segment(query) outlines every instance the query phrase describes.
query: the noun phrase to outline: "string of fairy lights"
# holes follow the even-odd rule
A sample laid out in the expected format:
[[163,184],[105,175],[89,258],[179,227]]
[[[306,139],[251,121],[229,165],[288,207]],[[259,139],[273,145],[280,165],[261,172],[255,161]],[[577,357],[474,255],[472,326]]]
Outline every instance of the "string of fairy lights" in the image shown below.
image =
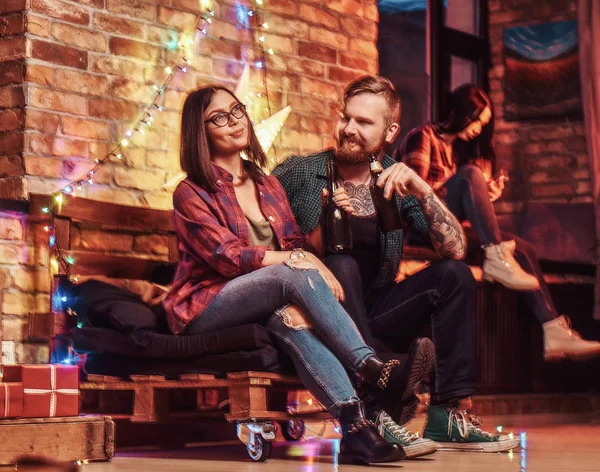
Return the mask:
[[[134,145],[133,140],[137,135],[143,135],[153,125],[154,115],[163,111],[163,103],[166,90],[177,74],[186,73],[192,66],[192,59],[195,35],[208,36],[208,28],[212,24],[215,13],[210,7],[212,0],[200,0],[202,10],[194,27],[194,35],[189,36],[182,35],[176,45],[181,53],[176,61],[171,65],[165,67],[166,78],[160,83],[152,84],[153,98],[144,108],[135,124],[126,131],[122,137],[107,154],[102,157],[94,159],[94,165],[85,173],[50,195],[50,205],[41,209],[42,212],[50,217],[48,224],[44,226],[44,230],[49,233],[49,245],[51,249],[50,267],[52,274],[64,273],[69,278],[72,265],[76,262],[71,255],[63,256],[63,252],[57,243],[55,231],[55,218],[65,201],[64,195],[78,196],[82,192],[84,186],[93,185],[95,176],[100,167],[113,160],[121,161],[125,155],[128,147]],[[265,32],[268,28],[268,24],[264,19],[264,14],[261,9],[265,0],[254,0],[254,9],[245,9],[244,14],[254,23],[259,45],[260,57],[254,64],[256,68],[261,70],[263,91],[252,95],[258,98],[267,100],[264,110],[271,116],[271,104],[269,96],[267,80],[267,55],[274,55],[274,50],[266,44]],[[279,132],[281,125],[274,127],[275,133]]]

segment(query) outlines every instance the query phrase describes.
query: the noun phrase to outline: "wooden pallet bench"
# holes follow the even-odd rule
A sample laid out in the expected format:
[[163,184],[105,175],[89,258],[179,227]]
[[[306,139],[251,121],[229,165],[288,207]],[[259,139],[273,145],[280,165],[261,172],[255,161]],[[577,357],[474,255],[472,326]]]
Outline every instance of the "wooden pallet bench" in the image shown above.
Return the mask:
[[[296,398],[304,389],[299,379],[293,376],[261,372],[228,373],[226,379],[204,374],[181,374],[177,380],[167,380],[161,375],[131,375],[129,379],[88,374],[87,380],[81,383],[81,411],[85,413],[102,414],[134,423],[154,423],[195,420],[199,418],[223,418],[237,425],[238,436],[247,446],[251,458],[258,461],[266,460],[270,454],[275,428],[280,426],[285,438],[300,439],[303,429],[303,418],[322,419],[330,418],[328,414],[314,399],[311,408],[295,408]],[[175,264],[178,259],[177,243],[170,211],[139,208],[88,200],[65,195],[61,207],[53,207],[55,214],[54,225],[57,245],[61,248],[64,257],[72,256],[75,262],[71,267],[71,274],[168,283],[156,277],[166,264]],[[42,340],[68,336],[75,320],[63,312],[32,316],[29,326],[29,339]],[[119,254],[100,248],[89,248],[79,239],[84,231],[104,232],[129,236],[133,242],[131,251]],[[40,209],[56,204],[46,196],[31,195],[31,211],[40,225],[47,224]],[[147,248],[150,238],[163,242],[163,247],[148,248],[150,253],[138,253],[135,249]],[[65,274],[60,271],[56,276],[55,285]]]
[[[228,374],[226,378],[217,378],[213,375],[199,374],[181,374],[178,380],[167,380],[162,376],[147,376],[133,375],[127,380],[115,377],[88,375],[88,379],[80,384],[83,411],[87,413],[108,414],[121,419],[126,418],[132,422],[151,423],[181,418],[224,417],[231,422],[239,422],[263,420],[286,421],[296,418],[325,416],[321,408],[316,407],[310,412],[296,413],[292,406],[296,392],[305,390],[297,377],[261,372],[241,372]],[[184,398],[172,394],[184,391],[192,394]],[[127,401],[123,402],[125,396],[119,397],[116,392],[126,393]]]

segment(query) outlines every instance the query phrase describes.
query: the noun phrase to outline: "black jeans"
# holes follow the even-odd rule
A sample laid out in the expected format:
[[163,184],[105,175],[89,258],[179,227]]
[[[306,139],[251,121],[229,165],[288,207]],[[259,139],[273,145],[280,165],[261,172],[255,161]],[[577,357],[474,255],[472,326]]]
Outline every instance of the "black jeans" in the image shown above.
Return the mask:
[[396,352],[404,352],[412,340],[430,325],[436,352],[436,362],[431,395],[432,403],[441,403],[470,396],[475,393],[476,375],[474,340],[474,318],[475,282],[469,268],[462,262],[447,260],[438,262],[399,283],[364,296],[360,272],[355,260],[349,256],[329,256],[324,261],[343,286],[346,294],[345,309],[354,320],[364,337],[372,336],[385,342],[389,348]]
[[446,192],[445,199],[448,209],[461,221],[468,220],[483,246],[502,242],[499,226],[494,207],[489,197],[488,188],[485,178],[480,168],[474,165],[463,165],[458,168],[456,173],[443,185]]

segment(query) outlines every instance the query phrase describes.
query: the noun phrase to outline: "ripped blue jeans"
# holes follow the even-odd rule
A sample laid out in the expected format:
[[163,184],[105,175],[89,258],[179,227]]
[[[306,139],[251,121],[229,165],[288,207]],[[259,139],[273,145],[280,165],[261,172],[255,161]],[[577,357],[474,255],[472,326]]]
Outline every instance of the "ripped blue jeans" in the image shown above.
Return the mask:
[[[368,358],[374,355],[372,348],[366,345],[355,324],[336,299],[317,270],[292,269],[283,264],[277,264],[239,277],[228,282],[203,312],[188,327],[185,334],[198,334],[246,324],[257,323],[266,326],[278,341],[279,347],[291,357],[297,372],[304,385],[328,410],[332,415],[337,417],[342,406],[358,401],[357,395],[346,370],[356,372]],[[310,327],[302,324],[295,325],[287,315],[285,307],[290,304],[296,305],[302,312]]]

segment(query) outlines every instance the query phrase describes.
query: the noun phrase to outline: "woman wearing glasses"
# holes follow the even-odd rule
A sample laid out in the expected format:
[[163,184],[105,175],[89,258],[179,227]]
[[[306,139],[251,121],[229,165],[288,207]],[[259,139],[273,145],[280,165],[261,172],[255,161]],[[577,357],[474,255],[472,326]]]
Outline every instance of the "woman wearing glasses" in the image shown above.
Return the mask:
[[388,443],[379,436],[373,424],[365,419],[363,407],[345,370],[356,373],[373,389],[381,403],[390,406],[404,402],[409,404],[418,381],[429,373],[433,362],[428,355],[432,352],[431,342],[423,339],[417,343],[408,361],[381,362],[364,342],[350,318],[337,301],[345,298],[340,284],[318,258],[302,249],[306,239],[300,235],[284,191],[278,181],[260,170],[266,159],[242,104],[225,87],[209,86],[191,93],[183,106],[180,163],[187,176],[174,192],[174,221],[181,256],[170,292],[164,303],[172,332],[184,334],[198,334],[251,323],[263,324],[273,333],[281,348],[291,357],[304,384],[343,426],[340,462],[389,462],[403,459],[406,455],[400,447]]

